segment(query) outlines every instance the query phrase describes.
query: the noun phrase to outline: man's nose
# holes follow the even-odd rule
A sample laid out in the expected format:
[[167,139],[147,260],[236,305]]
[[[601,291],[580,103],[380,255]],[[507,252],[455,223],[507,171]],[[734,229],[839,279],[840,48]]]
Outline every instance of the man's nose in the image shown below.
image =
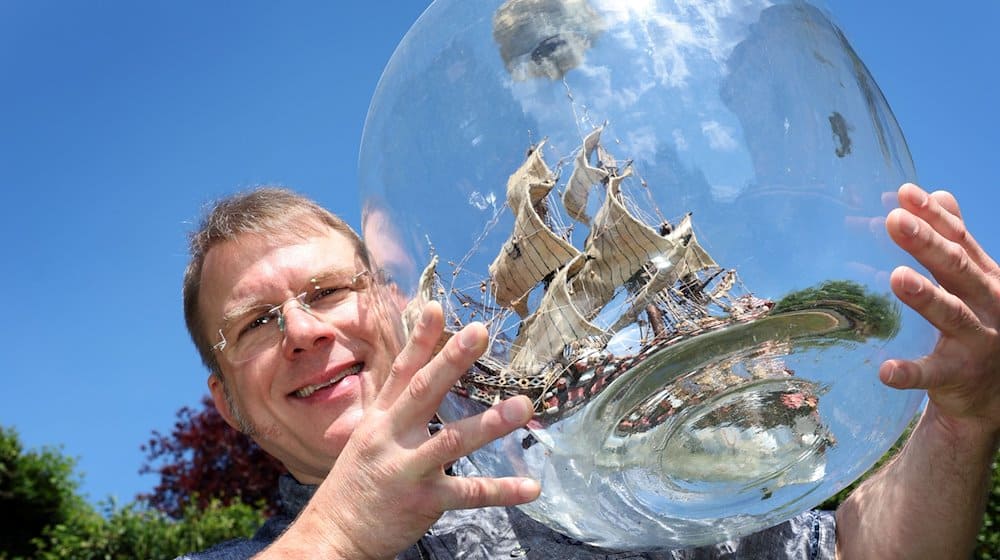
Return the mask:
[[292,302],[285,307],[283,314],[284,322],[284,328],[282,344],[282,352],[287,358],[292,359],[298,354],[332,342],[335,338],[335,330],[330,322],[317,315],[311,310],[295,302]]

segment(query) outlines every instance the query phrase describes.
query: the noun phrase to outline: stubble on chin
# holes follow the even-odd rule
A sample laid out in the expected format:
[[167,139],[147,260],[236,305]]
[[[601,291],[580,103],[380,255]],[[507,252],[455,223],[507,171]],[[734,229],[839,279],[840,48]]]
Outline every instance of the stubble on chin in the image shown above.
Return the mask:
[[226,403],[230,413],[234,421],[237,425],[237,429],[243,434],[255,440],[268,432],[273,432],[278,428],[274,427],[269,430],[261,430],[244,415],[237,404],[227,384],[222,384]]

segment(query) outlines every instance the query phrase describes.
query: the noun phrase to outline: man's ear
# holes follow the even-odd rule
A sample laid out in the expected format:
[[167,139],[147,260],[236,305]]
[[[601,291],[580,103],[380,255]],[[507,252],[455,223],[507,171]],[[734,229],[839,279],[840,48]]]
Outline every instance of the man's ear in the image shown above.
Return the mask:
[[227,424],[237,431],[241,431],[240,427],[236,421],[225,395],[224,383],[218,375],[210,373],[207,383],[214,402],[215,406]]

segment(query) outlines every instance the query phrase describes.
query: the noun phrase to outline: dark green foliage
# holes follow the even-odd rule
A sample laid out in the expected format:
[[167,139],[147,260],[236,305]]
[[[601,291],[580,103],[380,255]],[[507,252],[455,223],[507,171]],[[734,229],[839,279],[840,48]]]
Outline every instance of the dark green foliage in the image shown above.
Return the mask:
[[0,427],[0,558],[28,555],[34,548],[30,540],[41,533],[46,526],[54,525],[64,522],[85,506],[84,501],[77,494],[79,482],[73,472],[75,461],[62,455],[58,450],[48,448],[25,452],[15,429]]
[[862,284],[845,280],[831,280],[816,286],[788,294],[777,303],[770,313],[774,314],[817,309],[826,309],[840,314],[852,325],[849,330],[841,331],[840,336],[860,340],[872,337],[883,339],[893,338],[898,332],[901,323],[899,304],[887,295],[869,293]]
[[973,558],[980,560],[1000,560],[1000,453],[998,453],[992,466],[992,476],[990,488],[990,492],[982,527],[977,538],[977,547]]
[[35,543],[38,547],[35,558],[46,560],[68,559],[79,560],[173,559],[183,554],[205,549],[220,542],[234,538],[251,536],[263,521],[263,513],[245,504],[222,505],[217,501],[210,501],[204,510],[189,504],[178,521],[138,502],[119,508],[109,505],[103,515],[93,510],[80,512],[64,523],[48,528]]
[[184,553],[202,550],[220,542],[234,538],[251,536],[264,520],[263,504],[249,505],[240,503],[225,507],[218,499],[199,500],[194,497],[175,520],[140,500],[119,508],[110,503],[99,512],[78,495],[79,477],[74,473],[75,461],[56,450],[25,451],[15,430],[0,426],[0,560],[31,558],[54,559],[172,559]]
[[[266,517],[260,509],[241,503],[225,506],[218,500],[208,500],[204,508],[197,507],[198,500],[191,500],[176,520],[138,501],[119,508],[109,504],[101,511],[95,510],[76,494],[79,482],[73,473],[74,461],[51,449],[25,453],[15,431],[0,427],[0,513],[5,531],[0,542],[0,560],[25,558],[56,559],[171,559],[188,552],[203,550],[222,541],[252,535]],[[974,558],[978,560],[1000,560],[1000,454],[993,465],[991,491]],[[824,509],[835,509],[861,481],[859,481],[819,506]],[[908,433],[877,464],[872,473],[896,453]],[[43,522],[49,525],[45,530],[37,525]]]

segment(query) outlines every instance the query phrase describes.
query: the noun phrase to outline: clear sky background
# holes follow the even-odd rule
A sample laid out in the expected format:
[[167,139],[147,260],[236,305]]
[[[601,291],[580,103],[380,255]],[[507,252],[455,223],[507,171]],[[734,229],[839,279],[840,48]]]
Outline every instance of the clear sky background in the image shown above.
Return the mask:
[[[370,97],[394,47],[428,2],[424,0],[297,2],[248,1],[98,2],[0,0],[0,188],[5,202],[0,227],[3,251],[0,293],[5,295],[0,341],[0,425],[17,427],[27,446],[58,445],[79,461],[84,490],[94,502],[114,496],[125,502],[155,486],[156,478],[137,474],[143,458],[140,448],[154,430],[169,431],[179,407],[199,404],[206,375],[183,327],[179,287],[186,262],[186,236],[207,200],[259,183],[281,183],[307,193],[358,227],[357,152]],[[994,37],[1000,22],[1000,3],[995,0],[913,1],[828,0],[828,6],[883,90],[907,138],[922,184],[956,192],[973,232],[994,255],[999,255],[1000,159],[1000,45]]]

